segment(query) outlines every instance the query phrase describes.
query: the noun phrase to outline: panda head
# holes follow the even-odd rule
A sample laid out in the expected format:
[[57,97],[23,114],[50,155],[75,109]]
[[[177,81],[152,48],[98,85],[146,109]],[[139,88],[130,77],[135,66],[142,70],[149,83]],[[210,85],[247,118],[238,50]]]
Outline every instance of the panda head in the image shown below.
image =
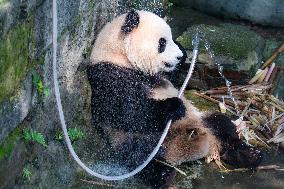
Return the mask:
[[172,71],[179,62],[183,55],[183,53],[175,43],[172,38],[171,30],[168,24],[160,17],[150,12],[144,11],[135,11],[133,10],[128,13],[118,17],[104,27],[98,36],[91,55],[91,59],[92,63],[105,62],[109,62],[120,66],[137,69],[144,72],[152,75],[161,72],[167,72]]

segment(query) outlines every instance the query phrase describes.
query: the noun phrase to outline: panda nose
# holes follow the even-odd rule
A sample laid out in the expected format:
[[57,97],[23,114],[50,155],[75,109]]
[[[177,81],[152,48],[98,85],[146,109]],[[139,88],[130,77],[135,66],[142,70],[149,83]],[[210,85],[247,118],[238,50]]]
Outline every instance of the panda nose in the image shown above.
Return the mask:
[[179,56],[178,55],[177,60],[181,60],[182,56]]

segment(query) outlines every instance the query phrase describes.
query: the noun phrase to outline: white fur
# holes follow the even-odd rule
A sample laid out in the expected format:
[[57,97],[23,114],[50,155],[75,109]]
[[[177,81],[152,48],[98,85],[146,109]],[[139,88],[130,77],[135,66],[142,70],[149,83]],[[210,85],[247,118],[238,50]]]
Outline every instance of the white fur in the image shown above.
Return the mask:
[[[125,20],[126,15],[125,14],[115,19],[104,27],[98,36],[92,51],[91,58],[91,62],[94,64],[103,61],[107,61],[123,67],[135,68],[150,74],[154,74],[163,71],[172,71],[178,62],[177,57],[181,57],[183,55],[181,51],[173,41],[170,27],[163,19],[152,13],[144,11],[137,11],[140,18],[140,22],[137,28],[136,28],[128,34],[122,34],[121,27]],[[159,39],[163,37],[166,39],[167,43],[165,51],[161,53],[158,52]],[[165,63],[172,64],[171,68],[166,68]]]

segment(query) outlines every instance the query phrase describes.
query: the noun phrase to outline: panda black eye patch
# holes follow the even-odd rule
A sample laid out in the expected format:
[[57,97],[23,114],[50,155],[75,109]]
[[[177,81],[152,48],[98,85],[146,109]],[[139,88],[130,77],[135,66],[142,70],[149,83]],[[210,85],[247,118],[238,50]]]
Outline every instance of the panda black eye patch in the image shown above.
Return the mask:
[[164,52],[166,47],[166,44],[167,42],[165,38],[161,38],[159,39],[158,52],[160,53]]

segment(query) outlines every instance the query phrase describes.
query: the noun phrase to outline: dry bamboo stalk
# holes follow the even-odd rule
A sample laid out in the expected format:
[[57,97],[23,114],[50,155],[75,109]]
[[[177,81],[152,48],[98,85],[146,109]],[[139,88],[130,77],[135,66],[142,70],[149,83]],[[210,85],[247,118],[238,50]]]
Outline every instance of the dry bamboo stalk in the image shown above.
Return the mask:
[[237,86],[231,89],[232,92],[239,91],[242,89],[248,87],[246,85],[244,86]]
[[183,171],[176,167],[163,161],[156,159],[154,160],[162,164],[175,169],[176,171],[185,176],[187,176],[187,174]]
[[210,97],[200,93],[195,92],[194,94],[198,96],[208,100],[214,103],[218,104],[221,102]]
[[[271,148],[266,142],[273,138],[272,134],[281,123],[278,122],[284,122],[284,102],[269,94],[269,90],[272,88],[272,84],[268,84],[263,82],[254,84],[242,86],[240,85],[231,87],[234,92],[234,96],[238,104],[241,114],[240,116],[244,118],[245,123],[248,128],[252,129],[254,139],[250,143],[255,146],[259,146],[271,149]],[[196,95],[212,102],[216,104],[222,103],[221,99],[225,97],[224,101],[226,105],[226,109],[233,114],[236,115],[234,111],[234,103],[231,99],[226,97],[227,92],[227,87],[218,87],[210,90],[206,92],[207,95],[203,94],[195,93]],[[266,71],[267,81],[269,69],[267,67]],[[280,130],[279,135],[280,136],[284,135],[283,131]],[[284,140],[282,139],[275,138],[275,142]],[[260,80],[264,78],[260,78],[259,82]]]
[[284,42],[280,47],[275,50],[277,51],[274,51],[270,58],[267,60],[266,61],[261,67],[261,69],[263,69],[270,65],[271,63],[272,65],[272,63],[278,56],[278,55],[284,51]]
[[277,165],[268,165],[264,166],[259,166],[255,169],[259,171],[260,170],[282,170],[280,171],[284,170],[283,168],[279,168],[281,167]]
[[240,116],[240,117],[244,117],[246,114],[252,102],[252,101],[253,100],[249,99],[247,106],[246,106]]
[[284,106],[284,102],[282,101],[281,101],[272,95],[269,95],[268,97],[269,99],[277,104],[281,104],[279,105]]
[[280,118],[284,115],[284,113],[283,113],[279,115],[274,117],[274,118],[265,123],[265,125],[267,125],[276,120]]
[[275,67],[275,63],[273,61],[273,63],[269,69],[266,76],[264,80],[266,82],[268,82],[271,75]]
[[279,72],[279,68],[277,67],[275,67],[274,70],[273,70],[268,82],[270,83],[274,83],[274,82],[276,79]]
[[258,102],[257,101],[253,99],[252,101],[252,105],[253,105],[259,110],[265,114],[266,114],[266,115],[270,113],[268,109],[267,110],[267,106],[266,108],[262,103]]
[[[216,104],[223,103],[210,97],[200,93],[195,92],[194,94],[205,99],[210,101]],[[234,109],[234,108],[228,105],[224,106],[226,107],[226,111],[227,110],[234,115],[238,116],[237,115],[232,109]]]
[[243,172],[250,171],[250,169],[248,168],[239,168],[235,169],[223,169],[218,172],[224,173],[237,172]]
[[262,112],[260,110],[256,110],[256,109],[251,108],[248,110],[248,114],[251,113],[255,114],[254,113],[260,114]]
[[263,70],[258,70],[255,75],[248,83],[251,84],[255,83],[261,76],[263,72]]
[[262,83],[264,80],[266,76],[269,69],[268,68],[264,68],[266,69],[262,70],[262,72],[260,76],[257,80],[256,82],[258,83]]
[[[232,98],[231,97],[227,95],[218,94],[214,94],[209,96],[212,98],[217,99],[227,98],[226,99]],[[235,99],[240,99],[240,97],[239,97],[234,94]]]
[[[281,166],[273,165],[266,165],[264,166],[260,166],[256,167],[256,170],[259,171],[268,171],[268,170],[283,171],[284,169],[284,168],[279,167]],[[229,169],[221,170],[220,172],[224,173],[237,172],[242,172],[251,171],[251,169],[247,168],[239,168],[235,169]]]
[[213,95],[214,94],[226,94],[227,92],[227,90],[219,89],[211,89],[211,90],[204,92],[207,94]]
[[284,109],[278,105],[272,102],[269,102],[272,106],[279,110],[279,111],[284,112]]
[[112,187],[113,188],[117,186],[114,185],[105,183],[96,181],[92,181],[83,179],[80,179],[81,181],[89,184],[100,186]]

